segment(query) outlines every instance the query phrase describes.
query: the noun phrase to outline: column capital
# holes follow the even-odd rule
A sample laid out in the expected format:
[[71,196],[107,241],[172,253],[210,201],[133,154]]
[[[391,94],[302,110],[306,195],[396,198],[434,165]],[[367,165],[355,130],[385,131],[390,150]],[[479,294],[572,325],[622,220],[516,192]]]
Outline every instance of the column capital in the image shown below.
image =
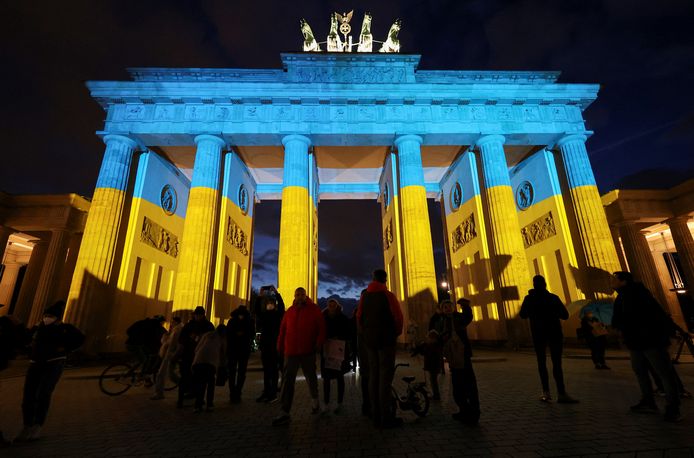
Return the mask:
[[568,143],[577,142],[584,143],[587,141],[587,137],[583,134],[568,134],[561,138],[556,144],[559,148]]
[[202,134],[198,135],[194,138],[194,142],[198,145],[203,142],[212,142],[216,144],[221,148],[224,149],[227,145],[226,141],[218,136],[209,134]]
[[282,140],[282,144],[286,147],[288,143],[297,142],[301,142],[305,144],[308,149],[312,144],[311,139],[303,135],[295,134],[291,134],[283,137]]
[[692,219],[690,215],[680,215],[672,217],[664,221],[667,225],[678,223],[682,223],[687,224],[690,219]]
[[488,135],[484,135],[479,138],[475,143],[476,146],[481,147],[487,144],[492,142],[504,144],[505,142],[505,136],[498,134],[492,134]]
[[122,143],[133,149],[137,149],[139,145],[135,140],[127,136],[119,134],[108,134],[103,137],[103,141],[107,146],[111,143],[114,142],[118,143]]
[[411,141],[417,142],[420,146],[423,142],[423,140],[421,136],[413,134],[408,134],[404,135],[401,135],[396,138],[394,142],[395,146],[399,149],[400,144],[404,142],[413,142]]

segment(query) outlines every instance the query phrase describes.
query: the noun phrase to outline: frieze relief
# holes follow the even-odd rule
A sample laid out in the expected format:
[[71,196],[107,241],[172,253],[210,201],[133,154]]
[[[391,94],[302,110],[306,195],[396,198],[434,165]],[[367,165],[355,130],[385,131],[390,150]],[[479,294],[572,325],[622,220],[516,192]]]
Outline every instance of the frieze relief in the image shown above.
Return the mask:
[[384,244],[384,250],[388,250],[394,241],[392,224],[392,220],[389,220],[389,221],[385,228],[384,233],[383,246]]
[[455,228],[451,235],[452,237],[452,242],[451,246],[454,253],[463,247],[477,236],[476,227],[474,216],[472,212],[463,222]]
[[237,249],[245,256],[248,256],[249,252],[247,247],[248,243],[248,239],[247,236],[241,227],[230,217],[228,217],[226,232],[225,237],[226,241],[228,242]]
[[521,229],[522,238],[526,249],[532,246],[542,242],[557,234],[555,223],[553,217],[552,212],[550,211]]
[[178,237],[147,217],[144,217],[144,219],[140,236],[140,241],[145,244],[175,258],[177,258],[179,251],[179,242]]
[[290,79],[295,82],[302,82],[311,83],[315,82],[360,84],[371,83],[402,83],[406,82],[407,76],[404,68],[380,67],[376,69],[372,67],[348,67],[310,67],[298,68],[291,72]]

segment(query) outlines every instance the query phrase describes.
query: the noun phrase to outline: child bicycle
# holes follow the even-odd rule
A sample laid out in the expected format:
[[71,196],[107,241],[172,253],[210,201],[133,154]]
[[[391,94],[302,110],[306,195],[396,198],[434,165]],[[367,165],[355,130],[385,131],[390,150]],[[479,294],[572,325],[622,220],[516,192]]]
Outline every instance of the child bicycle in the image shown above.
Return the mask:
[[[142,362],[120,362],[112,364],[106,367],[99,378],[99,386],[102,392],[110,396],[116,396],[124,393],[134,386],[151,386],[154,377],[156,377],[160,361],[157,355],[148,357],[159,360],[152,371],[144,371]],[[178,387],[180,376],[178,361],[172,361],[169,366],[169,373],[164,385],[164,391],[170,391]]]
[[[394,415],[397,408],[403,411],[410,410],[419,417],[424,417],[429,411],[430,401],[425,382],[415,382],[415,376],[406,376],[401,378],[407,385],[404,395],[399,394],[395,388],[395,386],[391,386],[393,401],[392,410]],[[409,367],[409,363],[400,363],[395,365],[395,371],[399,367]]]

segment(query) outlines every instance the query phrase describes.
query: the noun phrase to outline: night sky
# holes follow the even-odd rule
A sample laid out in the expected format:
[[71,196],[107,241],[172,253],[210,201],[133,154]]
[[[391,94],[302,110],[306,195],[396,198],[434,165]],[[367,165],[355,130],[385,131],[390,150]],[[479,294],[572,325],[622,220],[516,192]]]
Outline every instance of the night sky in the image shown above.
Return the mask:
[[[236,0],[186,1],[167,0],[31,1],[13,0],[0,4],[0,59],[3,94],[0,115],[3,143],[0,190],[11,193],[77,193],[91,197],[104,148],[94,132],[102,128],[104,113],[90,97],[83,83],[88,80],[128,80],[126,66],[280,68],[279,53],[301,51],[300,17],[306,18],[320,42],[328,32],[330,12],[354,9],[353,34],[357,33],[365,10],[372,13],[374,39],[382,40],[394,18],[402,18],[401,52],[422,54],[421,69],[527,70],[562,70],[561,82],[601,83],[600,97],[585,113],[588,128],[596,132],[587,145],[601,193],[619,187],[668,187],[694,176],[694,33],[694,4],[691,0],[527,1],[506,2],[489,0],[409,1],[240,1]],[[382,263],[380,213],[376,202],[324,201],[319,205],[321,294],[353,295],[364,286],[370,270]],[[254,286],[275,282],[279,209],[278,202],[262,202],[257,209]],[[430,211],[439,279],[444,271],[440,214],[432,201]],[[345,227],[345,218],[357,220],[356,227]]]

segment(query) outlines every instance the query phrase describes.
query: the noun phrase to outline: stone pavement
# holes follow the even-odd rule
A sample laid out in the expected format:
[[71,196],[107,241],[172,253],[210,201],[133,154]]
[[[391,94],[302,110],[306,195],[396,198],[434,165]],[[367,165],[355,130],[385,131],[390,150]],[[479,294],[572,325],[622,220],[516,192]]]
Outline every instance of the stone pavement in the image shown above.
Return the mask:
[[[528,352],[515,353],[477,350],[476,370],[481,396],[482,416],[479,428],[468,428],[449,418],[455,410],[450,393],[448,375],[442,381],[442,401],[434,403],[427,418],[418,419],[408,411],[400,414],[406,421],[402,429],[377,431],[360,414],[360,398],[356,376],[348,375],[344,414],[311,415],[307,389],[303,381],[298,381],[292,423],[283,427],[271,427],[271,420],[278,412],[278,405],[255,404],[254,399],[262,389],[261,372],[250,371],[241,405],[229,405],[226,388],[217,388],[216,411],[194,414],[192,408],[176,409],[173,394],[163,401],[149,401],[150,391],[139,387],[117,397],[109,397],[99,391],[96,377],[100,371],[98,367],[67,370],[57,388],[42,440],[0,450],[1,457],[79,456],[122,457],[161,456],[245,456],[269,457],[290,456],[345,457],[368,456],[495,456],[528,457],[562,456],[641,457],[690,457],[694,448],[694,399],[683,402],[684,421],[677,424],[665,423],[660,416],[629,414],[628,406],[638,400],[638,389],[627,359],[610,360],[613,371],[596,371],[586,359],[564,358],[568,392],[582,401],[576,405],[543,404],[537,400],[540,391],[534,356]],[[0,382],[0,427],[12,438],[21,426],[20,407],[23,377],[5,377]],[[411,374],[422,378],[421,362],[402,353],[401,359],[412,363],[412,367],[399,370],[398,376]],[[685,385],[694,389],[694,364],[679,364],[678,369]]]

